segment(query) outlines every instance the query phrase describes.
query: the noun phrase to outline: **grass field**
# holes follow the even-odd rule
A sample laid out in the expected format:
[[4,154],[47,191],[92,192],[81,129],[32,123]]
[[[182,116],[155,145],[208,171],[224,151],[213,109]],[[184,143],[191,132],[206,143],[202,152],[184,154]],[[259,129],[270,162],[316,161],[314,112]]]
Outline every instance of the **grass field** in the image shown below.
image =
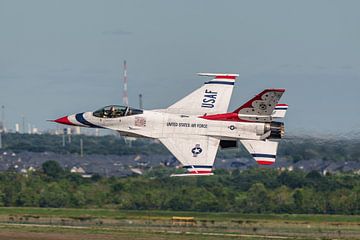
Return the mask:
[[[108,209],[58,209],[36,208],[0,208],[0,239],[124,239],[227,239],[231,238],[266,239],[360,239],[360,216],[334,215],[312,215],[258,214],[216,213],[178,212],[164,211],[128,211]],[[192,217],[192,221],[187,222],[171,220],[173,216]]]

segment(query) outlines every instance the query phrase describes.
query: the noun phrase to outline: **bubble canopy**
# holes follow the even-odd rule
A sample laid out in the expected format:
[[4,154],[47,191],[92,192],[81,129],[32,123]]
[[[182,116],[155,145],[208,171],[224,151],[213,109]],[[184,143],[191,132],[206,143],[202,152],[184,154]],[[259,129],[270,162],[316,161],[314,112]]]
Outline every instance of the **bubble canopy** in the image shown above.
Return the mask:
[[101,118],[116,118],[121,117],[134,115],[143,113],[143,110],[133,108],[125,106],[113,105],[109,105],[93,112],[93,116]]

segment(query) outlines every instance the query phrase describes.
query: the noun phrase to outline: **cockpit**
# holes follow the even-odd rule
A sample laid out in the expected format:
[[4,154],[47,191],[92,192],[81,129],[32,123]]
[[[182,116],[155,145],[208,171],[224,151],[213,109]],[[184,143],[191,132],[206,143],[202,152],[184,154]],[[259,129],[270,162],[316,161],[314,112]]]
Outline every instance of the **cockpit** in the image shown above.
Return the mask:
[[143,113],[143,110],[133,108],[124,106],[114,105],[110,105],[93,112],[93,116],[101,118],[116,118],[125,116],[129,116]]

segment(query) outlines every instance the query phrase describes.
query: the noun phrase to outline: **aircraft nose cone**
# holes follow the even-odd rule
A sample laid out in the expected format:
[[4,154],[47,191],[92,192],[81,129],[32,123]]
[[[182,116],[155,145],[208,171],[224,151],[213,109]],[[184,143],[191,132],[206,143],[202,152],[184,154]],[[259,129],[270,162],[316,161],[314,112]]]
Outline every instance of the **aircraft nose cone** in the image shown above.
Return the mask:
[[73,123],[69,121],[68,116],[64,116],[64,117],[59,118],[55,120],[54,121],[54,122],[67,125],[76,125],[74,124]]

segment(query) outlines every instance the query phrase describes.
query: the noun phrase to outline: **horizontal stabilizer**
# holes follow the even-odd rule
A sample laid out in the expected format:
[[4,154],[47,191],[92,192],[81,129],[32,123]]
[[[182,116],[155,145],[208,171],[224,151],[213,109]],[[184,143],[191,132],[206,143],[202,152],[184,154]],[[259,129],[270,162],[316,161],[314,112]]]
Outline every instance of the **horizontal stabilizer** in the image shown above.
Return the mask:
[[287,108],[288,110],[288,105],[286,104],[277,104],[272,114],[272,117],[275,118],[284,118],[286,114]]
[[258,164],[265,165],[269,165],[274,163],[276,159],[277,150],[278,146],[278,142],[274,141],[266,140],[265,141],[259,140],[240,140],[241,142],[248,151],[256,161]]

